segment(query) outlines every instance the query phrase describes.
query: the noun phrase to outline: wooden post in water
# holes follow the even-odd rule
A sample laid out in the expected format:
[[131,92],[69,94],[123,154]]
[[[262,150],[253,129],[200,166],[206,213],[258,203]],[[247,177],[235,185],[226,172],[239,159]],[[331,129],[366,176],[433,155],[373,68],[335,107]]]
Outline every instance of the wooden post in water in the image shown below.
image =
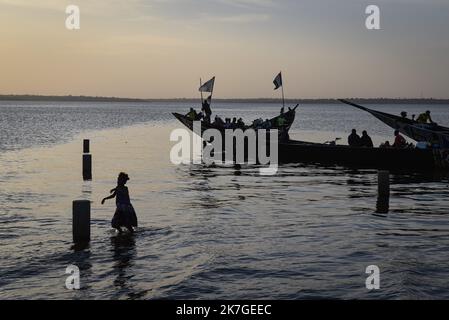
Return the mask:
[[72,212],[72,227],[73,239],[74,243],[88,243],[90,240],[90,226],[91,206],[90,201],[86,200],[77,200],[73,201]]
[[381,196],[389,196],[390,194],[390,182],[389,171],[378,171],[378,195]]
[[389,212],[389,208],[390,186],[390,180],[389,171],[378,171],[378,190],[377,209],[376,213],[387,213]]
[[90,153],[90,140],[88,139],[84,139],[83,142],[83,153],[85,154]]
[[91,154],[84,154],[83,157],[83,178],[86,182],[86,180],[91,180],[92,178],[92,158]]
[[92,155],[88,152],[90,152],[90,140],[86,139],[83,142],[83,151],[82,168],[83,180],[91,180],[92,178]]

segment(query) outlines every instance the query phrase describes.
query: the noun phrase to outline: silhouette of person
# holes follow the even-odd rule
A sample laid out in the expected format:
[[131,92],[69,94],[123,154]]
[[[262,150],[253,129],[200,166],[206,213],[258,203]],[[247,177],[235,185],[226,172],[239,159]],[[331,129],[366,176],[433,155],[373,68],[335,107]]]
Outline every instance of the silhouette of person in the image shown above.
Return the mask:
[[401,135],[399,130],[395,130],[394,132],[395,140],[393,145],[391,145],[395,148],[405,148],[407,145],[406,139]]
[[130,177],[126,173],[122,172],[118,175],[117,183],[117,187],[111,190],[111,195],[103,199],[101,203],[103,205],[105,201],[109,199],[116,198],[116,204],[117,208],[111,222],[112,227],[116,229],[121,233],[122,232],[121,227],[126,227],[132,234],[134,231],[133,227],[138,227],[137,217],[134,209],[131,203],[129,195],[129,189],[125,186]]
[[348,136],[348,142],[349,146],[354,147],[359,147],[361,143],[361,139],[359,135],[357,133],[356,129],[352,129],[352,131],[351,135]]
[[211,118],[212,112],[210,107],[211,97],[210,97],[206,99],[202,102],[202,110],[204,111],[205,115],[204,120],[209,123]]
[[360,146],[365,147],[372,148],[374,146],[372,140],[370,136],[368,135],[366,130],[365,129],[362,133],[362,137],[360,139]]

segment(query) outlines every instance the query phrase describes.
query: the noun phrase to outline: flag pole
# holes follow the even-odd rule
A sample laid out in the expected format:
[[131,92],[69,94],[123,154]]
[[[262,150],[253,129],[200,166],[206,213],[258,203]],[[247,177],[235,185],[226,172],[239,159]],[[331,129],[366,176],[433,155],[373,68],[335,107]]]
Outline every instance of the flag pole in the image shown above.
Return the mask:
[[280,71],[281,76],[281,80],[282,98],[283,107],[285,108],[285,104],[284,91],[284,83],[282,75],[282,71]]
[[284,92],[284,88],[282,83],[282,99],[283,107],[285,107],[285,103]]
[[[201,98],[201,106],[203,103],[203,94],[201,90],[200,90]],[[200,88],[202,87],[202,81],[200,77]]]
[[213,93],[213,87],[212,90],[210,94],[210,99],[211,97],[210,103],[210,107],[212,103]]

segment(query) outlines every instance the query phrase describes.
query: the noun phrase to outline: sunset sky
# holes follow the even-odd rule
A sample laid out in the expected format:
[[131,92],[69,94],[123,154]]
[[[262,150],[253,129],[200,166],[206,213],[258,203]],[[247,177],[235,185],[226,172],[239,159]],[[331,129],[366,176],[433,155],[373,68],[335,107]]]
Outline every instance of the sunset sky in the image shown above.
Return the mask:
[[[0,94],[21,94],[82,95],[153,98],[197,97],[200,76],[204,81],[216,75],[215,97],[224,98],[278,97],[279,92],[274,92],[272,80],[279,71],[283,71],[286,98],[378,97],[420,97],[449,98],[449,0],[443,0],[233,0],[32,0],[0,0]],[[65,28],[65,7],[70,4],[78,5],[81,10],[81,30],[70,31]],[[365,7],[374,3],[381,8],[381,30],[366,30],[365,25]]]

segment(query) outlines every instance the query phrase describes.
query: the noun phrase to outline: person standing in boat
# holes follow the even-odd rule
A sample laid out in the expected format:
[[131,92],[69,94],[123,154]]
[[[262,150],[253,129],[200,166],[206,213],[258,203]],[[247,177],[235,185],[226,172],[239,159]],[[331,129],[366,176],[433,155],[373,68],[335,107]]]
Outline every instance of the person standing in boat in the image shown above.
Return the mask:
[[392,147],[397,148],[405,148],[407,145],[406,139],[400,134],[399,130],[395,130],[394,134],[395,136],[395,140],[393,145],[392,146]]
[[134,231],[133,227],[137,227],[138,225],[137,217],[134,209],[131,203],[129,195],[129,191],[126,185],[127,181],[129,180],[129,176],[125,173],[121,172],[118,177],[117,182],[117,187],[111,190],[111,195],[103,199],[101,202],[102,206],[106,200],[116,198],[116,205],[117,207],[115,213],[111,222],[112,227],[116,229],[121,233],[122,233],[121,227],[126,227],[132,234]]
[[371,137],[368,135],[366,130],[365,129],[362,133],[362,137],[360,139],[360,146],[364,147],[373,148],[374,146]]
[[202,102],[202,111],[203,111],[205,115],[204,120],[208,123],[210,123],[211,119],[212,112],[211,109],[210,104],[211,106],[211,101],[212,97],[210,96]]
[[359,135],[357,133],[356,129],[352,129],[352,131],[351,135],[348,136],[348,145],[352,147],[360,147],[361,145],[361,139]]

